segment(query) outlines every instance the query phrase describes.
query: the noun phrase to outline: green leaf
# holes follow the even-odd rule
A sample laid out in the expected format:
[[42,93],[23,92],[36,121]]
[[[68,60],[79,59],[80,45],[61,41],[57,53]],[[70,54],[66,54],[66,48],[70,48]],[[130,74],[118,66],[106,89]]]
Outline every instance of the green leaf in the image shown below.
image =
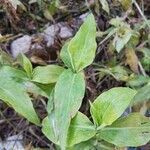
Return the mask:
[[49,20],[53,20],[53,16],[57,13],[60,6],[60,4],[59,0],[53,0],[48,4],[47,5],[47,9],[44,9],[44,14],[45,18]]
[[[96,132],[95,127],[91,121],[83,114],[79,112],[78,112],[75,117],[71,120],[70,126],[68,130],[67,141],[67,146],[69,147],[73,146],[78,143],[89,140],[90,139],[94,136],[95,136]],[[44,119],[42,125],[43,126],[42,131],[48,138],[49,139],[55,143],[55,144],[59,145],[61,143],[59,143],[57,134],[58,134],[56,126],[56,122],[55,117],[53,111],[49,116]]]
[[73,69],[71,70],[75,70],[75,68],[73,67],[75,67],[73,63],[73,59],[71,53],[69,49],[69,42],[66,42],[62,48],[61,51],[60,56],[63,61],[67,67]]
[[53,113],[49,114],[50,115],[46,117],[42,122],[42,131],[47,138],[54,143],[58,145],[59,145],[58,136],[56,135],[58,135],[56,126],[56,122],[54,113],[52,112]]
[[47,105],[47,110],[48,114],[51,114],[54,108],[54,88],[51,92],[51,95],[50,93]]
[[91,138],[94,136],[95,136],[96,132],[95,126],[94,125],[85,115],[80,112],[78,112],[75,117],[71,120],[71,123],[69,128],[68,137],[68,146],[70,147],[78,143],[89,140]]
[[104,10],[109,14],[110,13],[109,6],[107,0],[99,0],[102,6],[103,10]]
[[112,37],[110,36],[112,36],[116,33],[117,29],[113,27],[112,27],[107,30],[106,31],[107,36],[98,44],[101,45],[102,44],[110,38]]
[[61,58],[67,67],[72,69],[73,71],[78,72],[85,68],[87,66],[91,64],[94,58],[96,49],[96,39],[95,41],[96,35],[96,25],[94,17],[92,14],[90,14],[85,21],[76,34],[74,38],[70,39],[72,40],[70,41],[64,45],[62,49],[60,54]]
[[149,72],[150,68],[150,49],[148,48],[143,48],[139,50],[143,53],[144,56],[141,60],[141,62],[145,70],[145,71]]
[[22,83],[27,92],[30,93],[34,94],[36,96],[40,95],[45,97],[49,98],[49,92],[50,94],[53,88],[54,88],[54,84],[43,84],[45,85],[41,84],[37,84],[36,82],[36,84],[29,81],[26,81]]
[[130,146],[135,147],[143,145],[150,141],[150,122],[149,118],[145,117],[140,114],[136,113],[133,113],[126,117],[121,118],[119,119],[110,126],[107,127],[100,130],[98,136],[101,139],[103,139],[117,146],[122,147]]
[[125,110],[129,105],[134,96],[135,96],[136,92],[136,91],[129,88],[121,87],[116,87],[118,88],[113,88],[103,93],[99,96],[96,99],[91,105],[91,109],[90,109],[92,116],[92,117],[94,121],[98,126],[100,125],[103,127],[109,125],[110,125],[117,119],[122,115]]
[[13,68],[14,67],[6,66],[2,66],[4,67],[0,67],[0,79],[2,77],[7,78],[11,78],[15,80],[19,80],[17,81],[21,80],[19,81],[27,80],[28,80],[28,79],[25,72],[21,70]]
[[117,18],[114,18],[110,20],[110,24],[116,27],[116,34],[113,40],[113,45],[116,49],[117,52],[120,52],[126,45],[129,41],[132,35],[136,33],[132,30],[131,29],[129,25],[125,22],[124,22],[123,18],[119,17],[115,17]]
[[21,65],[26,72],[29,78],[33,77],[32,76],[32,69],[33,71],[32,65],[29,59],[23,54],[21,54],[20,56],[19,54],[19,58],[18,56],[19,61],[21,64]]
[[17,112],[26,118],[31,122],[37,124],[35,125],[40,125],[40,122],[38,117],[33,107],[31,100],[25,90],[23,86],[14,80],[10,78],[3,76],[1,76],[0,85],[0,99],[12,106],[15,110]]
[[144,86],[138,90],[136,96],[135,94],[134,101],[132,102],[137,103],[150,100],[150,83],[148,83],[148,84]]
[[147,84],[149,81],[150,83],[150,77],[141,75],[136,75],[132,77],[127,83],[128,86],[136,88]]
[[92,139],[91,139],[87,141],[82,142],[73,146],[74,147],[67,147],[67,149],[65,150],[95,150],[97,142],[93,137]]
[[28,78],[25,72],[21,70],[13,68],[9,66],[4,66],[0,68],[0,77],[7,78],[11,79],[18,83],[22,85],[22,86],[25,90],[26,92],[31,93],[37,95],[41,95],[47,97],[49,97],[49,93],[50,93],[54,86],[54,84],[43,84],[45,85],[37,83],[36,84],[31,82]]
[[49,98],[50,93],[51,93],[54,88],[55,84],[51,83],[53,84],[44,84],[36,83],[36,87],[37,86],[48,96],[45,96]]
[[85,82],[83,73],[74,73],[69,69],[67,70],[66,70],[62,73],[57,82],[55,87],[54,98],[54,111],[56,119],[56,128],[58,132],[59,139],[60,145],[62,149],[65,149],[67,142],[67,136],[71,118],[73,118],[76,114],[81,105],[83,97],[84,97],[85,89]]
[[122,149],[118,149],[112,144],[102,140],[101,138],[99,141],[98,139],[98,142],[96,146],[97,149],[100,150],[120,150]]
[[115,146],[105,141],[99,140],[98,142],[97,139],[94,137],[92,138],[87,141],[82,142],[71,147],[69,147],[65,150],[115,150]]
[[132,30],[132,35],[130,39],[126,45],[126,46],[129,50],[131,48],[135,49],[138,44],[140,40],[140,33],[135,30]]
[[20,0],[11,0],[10,2],[15,9],[17,9],[17,6],[20,6],[25,12],[26,10],[26,8]]
[[54,89],[53,89],[50,94],[48,101],[47,108],[48,115],[42,122],[42,131],[48,139],[52,141],[54,143],[58,145],[59,145],[58,137],[58,133],[57,129],[56,120],[55,114],[53,108],[54,110]]
[[123,18],[119,17],[115,17],[117,18],[112,18],[109,23],[117,28],[118,28],[125,25],[124,21],[123,23]]
[[128,78],[128,74],[126,70],[123,66],[118,66],[120,65],[110,68],[102,68],[98,69],[100,72],[100,76],[102,72],[109,75],[113,76],[115,79],[119,81],[119,80],[124,81],[126,81]]
[[128,27],[122,26],[124,27],[121,27],[119,28],[117,33],[116,34],[116,35],[113,41],[113,44],[116,49],[117,52],[119,53],[124,47],[130,39],[132,35],[132,30]]
[[64,68],[56,65],[49,65],[45,66],[39,66],[34,69],[33,73],[33,77],[32,81],[40,83],[45,84],[55,83],[58,79],[61,74],[64,70]]
[[[4,51],[0,49],[0,66],[3,65],[9,65],[13,64],[13,60],[12,56],[7,53]],[[2,37],[0,33],[0,43],[1,41],[2,43],[1,38],[3,38],[3,35]],[[4,38],[6,38],[5,36]]]

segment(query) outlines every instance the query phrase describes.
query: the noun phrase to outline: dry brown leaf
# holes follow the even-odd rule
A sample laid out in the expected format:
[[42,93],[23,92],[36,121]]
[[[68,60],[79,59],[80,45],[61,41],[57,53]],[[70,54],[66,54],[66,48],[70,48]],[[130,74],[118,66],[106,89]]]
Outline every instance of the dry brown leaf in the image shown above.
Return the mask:
[[129,48],[128,47],[125,51],[126,58],[126,62],[130,67],[133,72],[138,74],[139,73],[138,66],[138,58],[134,50],[135,49]]
[[29,144],[25,146],[25,150],[32,150],[33,146],[32,148],[32,142],[30,143]]

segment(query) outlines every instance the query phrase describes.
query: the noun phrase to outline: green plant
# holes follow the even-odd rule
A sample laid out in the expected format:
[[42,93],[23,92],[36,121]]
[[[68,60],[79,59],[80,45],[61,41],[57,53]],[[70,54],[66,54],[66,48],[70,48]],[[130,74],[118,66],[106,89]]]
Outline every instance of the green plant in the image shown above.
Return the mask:
[[46,118],[42,122],[42,131],[49,139],[63,150],[68,149],[93,149],[94,147],[106,149],[113,149],[113,147],[139,146],[147,143],[150,139],[150,122],[148,118],[143,116],[138,113],[131,113],[130,115],[123,117],[123,113],[133,100],[136,93],[136,91],[132,89],[123,87],[113,88],[99,95],[94,102],[90,104],[90,111],[92,119],[90,120],[89,118],[79,111],[85,92],[86,87],[84,73],[83,69],[92,63],[95,56],[96,46],[96,25],[94,17],[91,13],[85,21],[75,36],[63,46],[60,56],[66,67],[65,68],[57,65],[48,65],[46,66],[33,68],[31,62],[23,55],[20,56],[18,60],[23,69],[18,69],[9,66],[4,63],[6,65],[1,65],[0,72],[0,98],[9,105],[13,107],[17,112],[26,118],[31,122],[37,125],[41,126],[40,120],[34,108],[28,93],[35,93],[44,96],[48,98],[47,110],[48,114]]
[[53,15],[55,15],[58,11],[60,8],[60,1],[58,0],[49,0],[51,1],[47,0],[46,1],[40,0],[30,0],[28,3],[30,4],[37,3],[39,7],[40,10],[46,19],[54,21],[53,19]]

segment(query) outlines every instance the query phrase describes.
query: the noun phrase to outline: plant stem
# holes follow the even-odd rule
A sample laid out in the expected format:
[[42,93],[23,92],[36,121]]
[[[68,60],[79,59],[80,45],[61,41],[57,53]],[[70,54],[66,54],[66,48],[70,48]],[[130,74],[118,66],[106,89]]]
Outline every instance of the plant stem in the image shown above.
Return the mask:
[[147,19],[143,13],[141,9],[136,1],[137,0],[133,0],[134,5],[135,5],[138,10],[140,14],[143,18],[148,27],[150,28],[150,25]]
[[97,126],[97,131],[100,130],[106,126],[103,124],[101,125],[98,127]]

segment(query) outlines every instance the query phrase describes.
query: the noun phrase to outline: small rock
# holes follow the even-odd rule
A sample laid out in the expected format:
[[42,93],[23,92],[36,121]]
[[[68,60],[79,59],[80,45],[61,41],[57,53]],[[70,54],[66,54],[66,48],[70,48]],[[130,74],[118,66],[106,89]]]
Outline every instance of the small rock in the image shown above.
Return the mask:
[[33,43],[35,44],[31,45],[31,50],[36,49],[42,50],[44,48],[38,43]]
[[15,40],[11,43],[11,52],[14,58],[15,58],[21,53],[25,53],[29,51],[30,49],[31,43],[31,39],[33,38],[29,37],[31,36],[25,35],[24,36]]
[[80,14],[79,19],[82,19],[80,20],[85,21],[86,17],[87,19],[88,13],[86,13],[81,15]]
[[1,142],[0,143],[0,150],[6,149],[7,150],[13,150],[11,149],[16,150],[24,150],[24,148],[22,144],[23,140],[23,139],[22,135],[17,136],[19,135],[15,135],[10,137],[9,137],[5,140],[7,141]]
[[60,30],[59,34],[60,38],[65,39],[69,38],[73,36],[73,32],[72,29],[65,24],[60,24],[62,23],[59,24]]
[[43,33],[44,39],[47,43],[47,47],[49,47],[53,45],[55,40],[55,36],[58,34],[59,28],[57,24],[56,25],[52,25],[46,28]]
[[48,47],[49,47],[53,45],[55,41],[55,40],[57,37],[56,38],[57,34],[60,38],[65,39],[69,38],[73,36],[73,32],[72,30],[66,23],[62,22],[63,23],[58,23],[50,26],[46,28],[42,34],[43,34],[44,38],[45,42],[46,40],[47,46]]

